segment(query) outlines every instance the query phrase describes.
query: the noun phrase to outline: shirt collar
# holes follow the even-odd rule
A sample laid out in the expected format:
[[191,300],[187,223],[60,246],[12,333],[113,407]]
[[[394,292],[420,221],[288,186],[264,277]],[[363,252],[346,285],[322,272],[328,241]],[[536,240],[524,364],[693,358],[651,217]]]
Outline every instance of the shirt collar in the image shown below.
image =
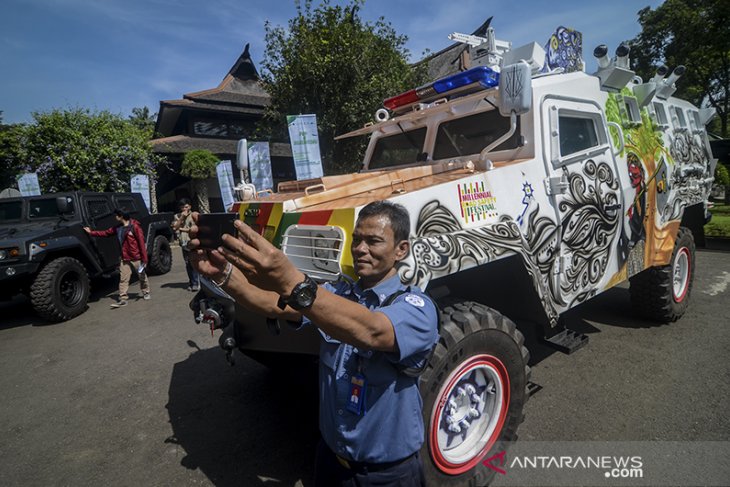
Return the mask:
[[406,287],[401,281],[398,273],[384,281],[371,288],[363,290],[359,280],[352,286],[352,293],[359,299],[364,293],[373,293],[377,298],[380,305],[382,302],[397,291]]

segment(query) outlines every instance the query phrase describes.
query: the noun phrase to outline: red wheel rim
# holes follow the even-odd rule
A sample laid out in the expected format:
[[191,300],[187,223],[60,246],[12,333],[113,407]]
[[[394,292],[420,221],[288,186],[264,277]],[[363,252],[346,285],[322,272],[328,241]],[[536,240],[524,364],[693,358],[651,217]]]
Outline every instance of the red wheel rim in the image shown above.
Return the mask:
[[675,257],[672,268],[672,279],[673,277],[672,288],[673,298],[675,302],[679,303],[683,301],[687,294],[689,289],[689,278],[691,271],[691,262],[689,250],[687,247],[680,248]]
[[[432,459],[440,471],[450,475],[459,475],[475,467],[486,455],[500,436],[507,414],[510,398],[510,382],[506,367],[497,357],[483,354],[468,359],[461,364],[450,374],[438,395],[434,405],[429,428],[429,447]],[[480,416],[472,416],[473,410],[480,412]]]

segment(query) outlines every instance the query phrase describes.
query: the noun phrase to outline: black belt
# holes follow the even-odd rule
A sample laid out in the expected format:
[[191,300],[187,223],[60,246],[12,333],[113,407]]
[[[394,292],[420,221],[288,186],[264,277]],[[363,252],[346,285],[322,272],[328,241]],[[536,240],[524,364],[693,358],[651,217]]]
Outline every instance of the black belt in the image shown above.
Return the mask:
[[349,470],[360,473],[361,472],[377,472],[386,470],[406,462],[415,456],[418,453],[416,452],[402,459],[395,461],[378,463],[358,462],[345,459],[336,454],[335,456],[339,464]]

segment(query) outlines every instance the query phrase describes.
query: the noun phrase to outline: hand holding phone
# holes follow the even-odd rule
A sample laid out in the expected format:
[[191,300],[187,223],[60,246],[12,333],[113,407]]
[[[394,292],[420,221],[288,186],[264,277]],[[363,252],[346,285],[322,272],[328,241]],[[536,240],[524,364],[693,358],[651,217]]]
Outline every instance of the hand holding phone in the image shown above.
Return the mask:
[[234,225],[234,221],[239,218],[237,213],[210,213],[208,214],[199,214],[196,225],[198,229],[197,238],[200,243],[200,247],[206,249],[215,249],[223,245],[222,236],[225,233],[235,236],[237,233]]

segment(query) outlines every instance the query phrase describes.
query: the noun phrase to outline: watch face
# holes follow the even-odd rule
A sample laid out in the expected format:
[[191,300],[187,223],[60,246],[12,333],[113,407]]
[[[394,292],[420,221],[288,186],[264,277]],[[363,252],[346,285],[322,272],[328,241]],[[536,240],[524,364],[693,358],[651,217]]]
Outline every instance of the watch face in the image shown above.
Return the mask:
[[316,297],[318,286],[309,276],[306,276],[305,281],[296,286],[289,301],[291,306],[297,309],[305,308],[312,305]]
[[301,306],[306,307],[310,306],[313,303],[315,295],[315,291],[309,287],[303,289],[297,300]]

